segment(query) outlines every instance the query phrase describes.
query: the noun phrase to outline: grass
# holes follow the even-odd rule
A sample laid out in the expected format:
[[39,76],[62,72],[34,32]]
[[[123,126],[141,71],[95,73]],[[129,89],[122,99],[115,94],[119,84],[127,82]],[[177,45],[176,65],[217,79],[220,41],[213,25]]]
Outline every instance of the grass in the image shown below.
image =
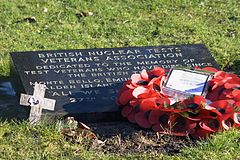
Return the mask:
[[51,124],[47,124],[47,122],[44,122],[37,126],[33,126],[26,122],[19,123],[14,121],[10,122],[11,123],[2,121],[0,124],[0,159],[81,159],[148,159],[191,159],[195,160],[196,159],[212,160],[219,159],[236,159],[240,158],[239,152],[240,132],[235,130],[228,131],[217,135],[207,141],[200,142],[194,147],[187,148],[182,150],[180,154],[174,156],[170,156],[159,154],[157,157],[150,154],[129,154],[125,155],[109,154],[105,154],[101,152],[94,152],[94,150],[88,150],[85,143],[80,144],[76,143],[71,143],[65,140],[63,136],[59,132],[56,123]]
[[173,158],[180,159],[185,159],[208,160],[227,159],[231,160],[240,158],[240,155],[237,150],[238,150],[240,146],[239,144],[240,140],[239,131],[234,130],[219,134],[213,137],[209,140],[205,142],[201,142],[195,147],[188,148],[184,149],[180,155]]
[[[240,40],[240,2],[233,0],[214,0],[210,1],[206,0],[140,0],[136,1],[126,0],[117,1],[101,0],[82,1],[78,0],[1,0],[0,5],[0,76],[9,76],[9,52],[13,51],[71,49],[114,47],[134,46],[157,45],[179,44],[192,43],[205,43],[214,57],[223,69],[232,65],[236,70],[240,69],[237,63],[240,58],[239,44]],[[80,157],[83,159],[148,159],[152,158],[163,159],[235,159],[240,158],[239,153],[239,143],[240,139],[239,132],[234,130],[220,134],[213,138],[205,142],[201,142],[195,147],[191,147],[183,150],[179,155],[170,157],[166,155],[159,155],[159,157],[152,157],[148,154],[136,155],[127,155],[121,156],[94,152],[86,150],[83,146],[66,142],[57,131],[55,125],[44,124],[34,127],[26,123],[6,122],[0,121],[0,159],[77,159]],[[81,17],[75,15],[82,12],[92,12],[94,16]],[[32,23],[24,19],[35,16],[36,22]]]
[[[218,62],[223,68],[239,59],[240,54],[238,46],[240,25],[239,20],[240,11],[239,10],[240,5],[238,1],[231,0],[227,1],[221,0],[208,1],[176,0],[177,1],[163,0],[134,1],[128,0],[117,1],[103,0],[88,1],[72,0],[63,0],[59,1],[49,0],[1,0],[0,7],[1,14],[0,15],[0,74],[5,76],[9,75],[9,52],[14,51],[62,49],[72,49],[91,48],[114,47],[155,45],[179,44],[190,43],[202,43],[206,44]],[[93,16],[83,17],[79,18],[76,14],[82,12],[93,12]],[[37,23],[31,23],[22,20],[31,17],[35,17]]]

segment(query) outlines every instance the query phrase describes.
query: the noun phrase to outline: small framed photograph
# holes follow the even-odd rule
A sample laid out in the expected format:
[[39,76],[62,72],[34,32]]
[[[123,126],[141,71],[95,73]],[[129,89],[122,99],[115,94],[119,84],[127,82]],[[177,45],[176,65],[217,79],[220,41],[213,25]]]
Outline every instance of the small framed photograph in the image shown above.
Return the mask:
[[168,95],[176,99],[183,99],[188,97],[192,95],[200,95],[204,97],[206,96],[208,88],[208,81],[212,79],[213,76],[209,73],[193,70],[182,68],[172,68],[168,74],[167,79],[164,84],[163,88],[163,92]]

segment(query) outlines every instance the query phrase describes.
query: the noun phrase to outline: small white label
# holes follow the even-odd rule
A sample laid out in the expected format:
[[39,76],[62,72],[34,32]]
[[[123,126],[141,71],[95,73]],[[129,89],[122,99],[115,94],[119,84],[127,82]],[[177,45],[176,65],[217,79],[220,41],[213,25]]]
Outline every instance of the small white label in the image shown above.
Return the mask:
[[186,93],[194,95],[202,95],[203,92],[206,84],[209,77],[209,75],[202,74],[189,71],[174,69],[173,69],[169,77],[167,82],[166,87],[169,88]]

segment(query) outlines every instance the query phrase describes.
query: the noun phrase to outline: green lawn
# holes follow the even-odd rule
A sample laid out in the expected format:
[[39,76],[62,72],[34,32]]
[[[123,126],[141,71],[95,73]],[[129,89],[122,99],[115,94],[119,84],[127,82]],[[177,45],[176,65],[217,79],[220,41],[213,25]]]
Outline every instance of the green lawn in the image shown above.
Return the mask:
[[[232,65],[234,69],[240,70],[238,63],[240,59],[240,52],[239,48],[240,36],[240,2],[236,0],[172,0],[144,0],[140,1],[126,0],[117,1],[103,0],[63,0],[59,1],[49,0],[0,0],[0,76],[9,76],[9,52],[13,51],[72,49],[114,47],[156,45],[199,43],[205,43],[214,57],[223,69]],[[0,121],[0,159],[57,159],[73,159],[79,157],[86,159],[120,159],[124,158],[129,159],[133,158],[146,159],[150,159],[152,155],[129,155],[121,156],[98,153],[91,151],[87,151],[83,146],[66,142],[59,134],[56,129],[55,125],[41,125],[34,128],[25,123],[9,123]],[[235,159],[240,158],[239,150],[240,139],[240,135],[238,131],[229,131],[205,142],[201,142],[198,146],[183,150],[179,155],[172,157],[165,155],[159,155],[158,159]],[[92,12],[93,16],[82,17],[78,15],[82,12]],[[30,21],[25,18],[33,17]]]
[[170,156],[164,155],[160,153],[156,156],[149,154],[130,154],[126,155],[106,154],[92,150],[87,150],[85,144],[71,143],[65,140],[58,130],[58,125],[54,124],[49,124],[43,123],[34,127],[27,123],[5,122],[0,122],[0,159],[68,159],[80,159],[78,158],[87,159],[151,159],[185,159],[190,160],[188,159],[196,160],[194,159],[205,160],[214,160],[225,159],[234,160],[240,158],[239,150],[240,146],[240,132],[234,130],[219,134],[212,138],[206,141],[200,142],[194,147],[183,149],[180,154],[174,156]]
[[[98,0],[92,1],[64,0],[60,1],[46,0],[1,0],[0,7],[0,53],[1,57],[0,66],[0,71],[1,75],[8,75],[9,62],[8,61],[10,51],[40,50],[59,49],[71,49],[92,48],[133,46],[156,45],[178,44],[191,43],[205,43],[223,69],[227,65],[235,60],[239,59],[240,53],[238,48],[240,39],[239,33],[240,29],[240,3],[236,0],[217,0],[213,1],[181,0],[172,1],[162,0],[134,1],[128,0],[122,1]],[[76,14],[82,12],[92,12],[94,16],[82,17],[77,17]],[[31,23],[22,20],[29,17],[36,17],[36,23]]]

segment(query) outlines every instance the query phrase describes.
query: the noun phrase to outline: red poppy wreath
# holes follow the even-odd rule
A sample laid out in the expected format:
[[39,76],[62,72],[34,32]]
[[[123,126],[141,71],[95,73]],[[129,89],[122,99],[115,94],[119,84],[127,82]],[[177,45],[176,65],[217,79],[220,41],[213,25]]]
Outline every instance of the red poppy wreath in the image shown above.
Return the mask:
[[154,131],[165,134],[169,134],[179,136],[190,136],[194,138],[207,138],[211,133],[219,132],[233,128],[240,128],[240,79],[237,75],[218,70],[210,67],[202,68],[203,69],[197,68],[197,70],[208,71],[213,72],[213,78],[208,82],[209,90],[205,98],[198,95],[194,95],[171,104],[170,99],[172,98],[162,92],[163,84],[167,77],[164,68],[157,67],[150,71],[143,70],[140,74],[132,74],[131,79],[125,82],[119,94],[117,101],[118,106],[120,107],[122,116],[127,118],[130,122],[135,123],[144,128],[152,128]]

